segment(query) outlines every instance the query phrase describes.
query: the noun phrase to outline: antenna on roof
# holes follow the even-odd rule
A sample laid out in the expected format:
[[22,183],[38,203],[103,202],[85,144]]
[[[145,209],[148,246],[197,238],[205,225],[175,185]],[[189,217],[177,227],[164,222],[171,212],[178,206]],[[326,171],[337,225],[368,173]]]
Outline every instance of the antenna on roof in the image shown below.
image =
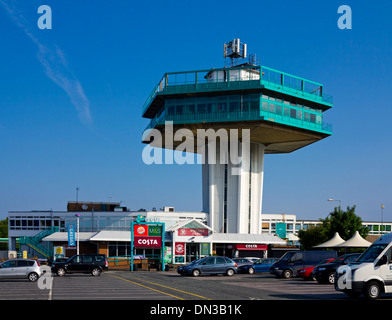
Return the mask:
[[224,44],[224,58],[230,58],[231,60],[231,66],[233,66],[235,61],[235,59],[243,59],[247,57],[247,45],[243,43],[241,43],[239,38],[238,38]]

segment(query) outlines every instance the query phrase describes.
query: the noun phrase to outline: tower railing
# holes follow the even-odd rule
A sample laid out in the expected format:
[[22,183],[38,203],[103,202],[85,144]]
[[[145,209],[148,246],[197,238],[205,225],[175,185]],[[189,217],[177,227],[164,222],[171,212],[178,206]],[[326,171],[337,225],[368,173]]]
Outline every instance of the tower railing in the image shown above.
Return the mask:
[[158,125],[164,125],[166,121],[173,121],[174,124],[183,123],[191,123],[233,121],[251,121],[264,120],[281,123],[287,125],[294,126],[305,129],[314,130],[325,133],[330,134],[332,133],[332,125],[322,121],[316,121],[314,122],[296,118],[262,110],[251,110],[245,111],[239,110],[237,111],[228,111],[196,113],[184,113],[180,114],[176,113],[168,114],[163,113],[158,117],[153,118],[145,129],[145,130],[153,128]]
[[145,102],[143,106],[143,113],[144,115],[151,103],[158,94],[188,93],[195,92],[204,92],[216,90],[222,90],[248,88],[261,88],[265,87],[285,93],[291,94],[332,106],[333,100],[332,96],[324,94],[322,84],[292,75],[264,66],[248,66],[214,69],[180,72],[176,72],[166,73],[154,88]]

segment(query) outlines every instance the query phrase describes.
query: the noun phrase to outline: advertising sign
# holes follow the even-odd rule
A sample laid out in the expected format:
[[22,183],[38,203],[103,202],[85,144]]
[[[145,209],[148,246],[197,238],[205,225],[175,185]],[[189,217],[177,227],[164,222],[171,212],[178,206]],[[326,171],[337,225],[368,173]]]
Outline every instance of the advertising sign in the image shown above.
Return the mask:
[[165,251],[164,260],[165,263],[171,263],[172,261],[172,248],[170,247],[165,247]]
[[136,223],[132,222],[131,225],[131,261],[130,270],[133,271],[134,252],[133,248],[160,248],[160,262],[163,266],[165,262],[165,259],[170,262],[171,260],[171,252],[168,252],[167,248],[164,247],[165,241],[165,232],[164,234],[165,227],[165,223],[156,223],[146,222],[144,216],[137,216]]
[[71,247],[72,247],[76,246],[75,237],[75,225],[73,224],[69,224],[68,227],[68,246]]
[[286,223],[276,223],[276,235],[281,238],[286,238]]
[[143,236],[148,236],[148,225],[134,225],[134,237]]
[[201,243],[201,255],[210,255],[210,244],[208,243]]
[[185,253],[185,243],[183,242],[176,242],[175,245],[175,255],[184,255]]
[[268,250],[268,246],[267,245],[257,244],[238,244],[234,245],[234,248],[238,250],[264,250],[264,251]]
[[179,228],[178,231],[178,235],[181,236],[208,236],[208,229],[204,228]]
[[160,226],[152,225],[154,226],[148,225],[134,225],[134,237],[143,236],[162,236],[162,227]]
[[54,246],[54,257],[57,258],[61,258],[65,256],[65,251],[63,246]]
[[155,247],[159,248],[162,247],[162,239],[161,237],[157,237],[145,236],[147,237],[141,236],[143,237],[135,237],[134,240],[134,247],[143,247],[148,248]]

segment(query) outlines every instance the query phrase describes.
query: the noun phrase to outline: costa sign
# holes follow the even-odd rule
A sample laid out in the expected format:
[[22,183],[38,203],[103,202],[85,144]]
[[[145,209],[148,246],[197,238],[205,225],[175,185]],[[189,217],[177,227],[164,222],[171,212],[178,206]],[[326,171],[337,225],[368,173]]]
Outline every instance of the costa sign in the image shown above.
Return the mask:
[[234,245],[234,248],[238,250],[264,250],[264,251],[268,250],[268,246],[267,245],[257,244],[238,244]]
[[134,247],[162,247],[162,238],[160,237],[135,237],[134,240]]

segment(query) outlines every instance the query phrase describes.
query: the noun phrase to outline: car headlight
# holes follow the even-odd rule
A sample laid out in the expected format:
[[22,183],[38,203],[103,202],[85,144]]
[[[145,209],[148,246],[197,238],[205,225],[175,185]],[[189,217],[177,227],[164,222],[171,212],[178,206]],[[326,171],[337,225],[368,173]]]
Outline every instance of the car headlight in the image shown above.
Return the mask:
[[323,271],[327,269],[325,268],[318,268],[319,271]]

